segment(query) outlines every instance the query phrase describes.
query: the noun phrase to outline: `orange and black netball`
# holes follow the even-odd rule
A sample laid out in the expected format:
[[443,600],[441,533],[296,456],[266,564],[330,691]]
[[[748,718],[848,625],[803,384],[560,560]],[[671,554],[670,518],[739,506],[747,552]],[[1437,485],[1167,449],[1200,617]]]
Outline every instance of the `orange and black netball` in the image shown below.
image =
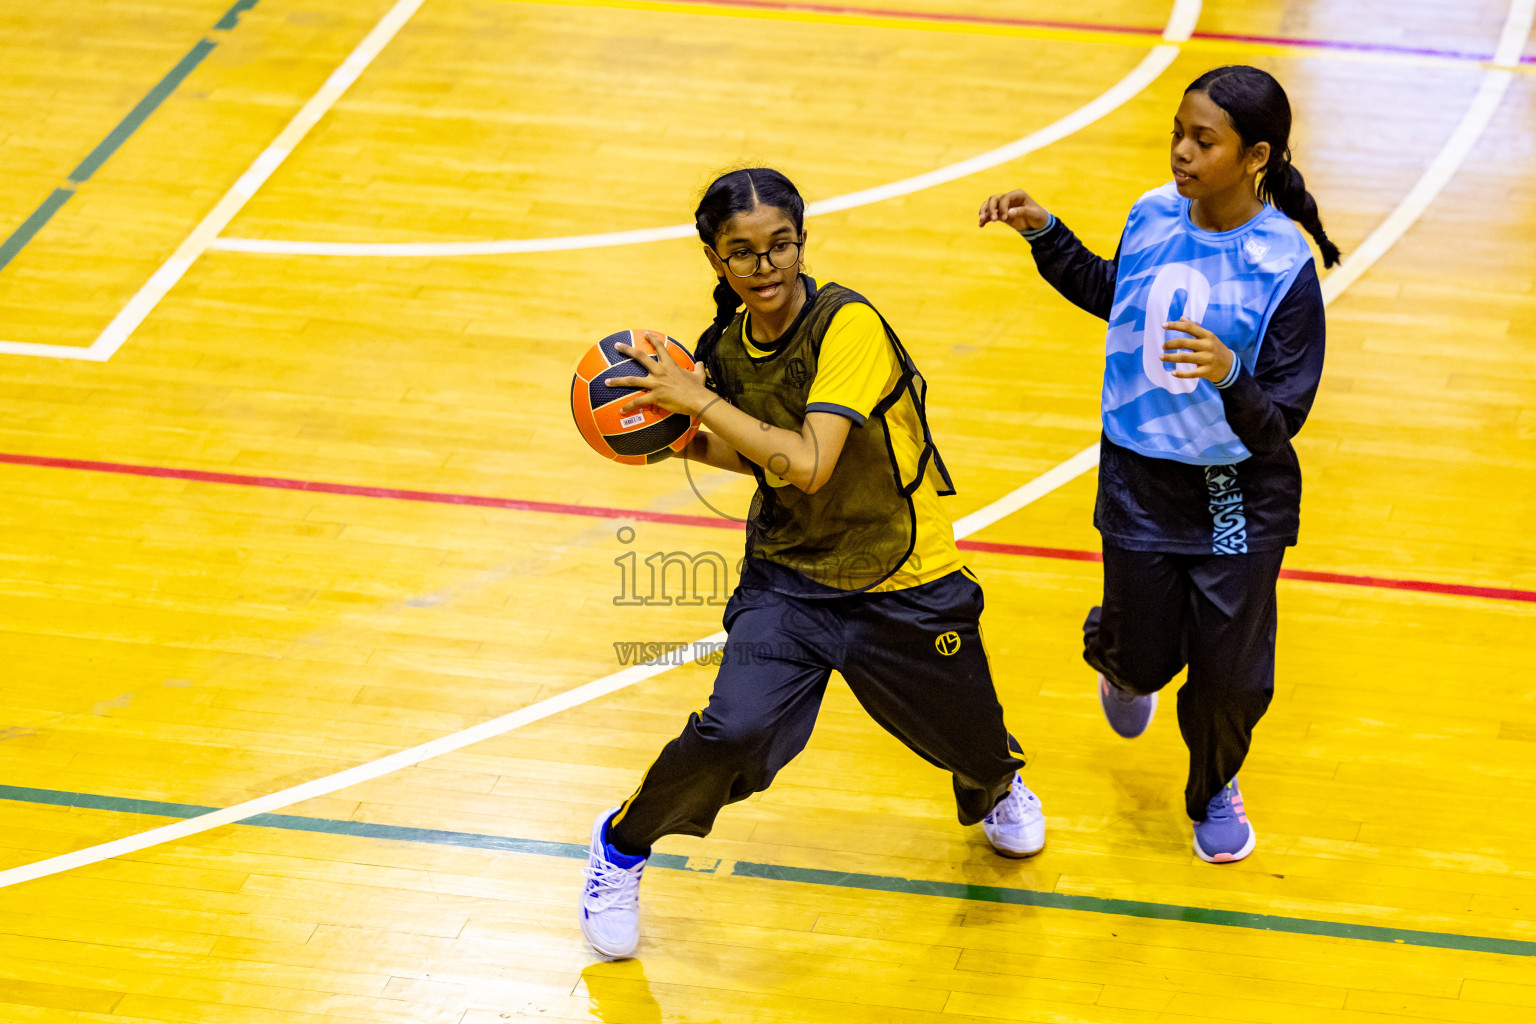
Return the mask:
[[[699,423],[685,413],[672,413],[655,406],[646,406],[625,413],[621,407],[645,390],[637,387],[613,387],[607,382],[615,378],[647,376],[644,362],[656,359],[646,334],[660,339],[661,333],[636,329],[608,335],[588,350],[579,361],[573,378],[571,398],[572,413],[580,433],[594,451],[607,458],[626,465],[642,465],[657,462],[683,450],[696,434]],[[677,341],[668,337],[664,340],[671,358],[686,370],[695,366],[693,356]],[[625,355],[616,348],[620,343],[646,354],[641,361]]]

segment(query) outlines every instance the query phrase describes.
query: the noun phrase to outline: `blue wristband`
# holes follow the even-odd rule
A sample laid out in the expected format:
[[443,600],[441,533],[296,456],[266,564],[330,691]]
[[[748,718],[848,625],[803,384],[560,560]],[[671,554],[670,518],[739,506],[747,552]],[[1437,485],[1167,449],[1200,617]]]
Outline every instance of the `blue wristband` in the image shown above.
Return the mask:
[[1057,221],[1054,215],[1050,215],[1047,224],[1040,228],[1020,230],[1019,233],[1026,241],[1033,241],[1048,232],[1056,225]]
[[1215,387],[1219,389],[1225,389],[1231,386],[1237,380],[1242,368],[1241,362],[1234,356],[1232,368],[1222,381],[1215,383]]

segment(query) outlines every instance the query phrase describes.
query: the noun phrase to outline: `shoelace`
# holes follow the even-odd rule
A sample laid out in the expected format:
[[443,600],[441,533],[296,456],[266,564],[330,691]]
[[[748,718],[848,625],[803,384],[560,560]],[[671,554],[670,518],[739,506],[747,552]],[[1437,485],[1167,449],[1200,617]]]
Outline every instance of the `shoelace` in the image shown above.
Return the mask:
[[1233,806],[1234,796],[1233,789],[1229,786],[1223,788],[1211,802],[1208,806],[1207,815],[1207,820],[1232,818],[1237,816]]
[[1024,786],[1016,781],[1010,786],[1010,792],[986,819],[995,824],[1016,824],[1025,820],[1026,810],[1030,803]]
[[602,911],[632,900],[637,899],[638,889],[643,864],[631,869],[626,869],[605,860],[599,860],[594,856],[583,871],[588,883],[589,911]]

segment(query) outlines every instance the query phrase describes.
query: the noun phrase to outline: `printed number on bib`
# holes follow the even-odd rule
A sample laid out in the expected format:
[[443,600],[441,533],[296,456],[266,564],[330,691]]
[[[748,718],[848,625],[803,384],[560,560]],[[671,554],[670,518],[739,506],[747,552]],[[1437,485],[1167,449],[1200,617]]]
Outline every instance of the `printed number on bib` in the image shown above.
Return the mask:
[[1162,362],[1164,341],[1188,338],[1180,332],[1165,330],[1161,325],[1169,320],[1174,297],[1181,291],[1186,295],[1182,315],[1192,322],[1200,323],[1207,309],[1211,291],[1210,281],[1194,267],[1179,263],[1171,263],[1160,267],[1151,285],[1146,299],[1142,354],[1144,370],[1149,380],[1166,391],[1176,394],[1186,394],[1194,391],[1200,381],[1196,378],[1180,378],[1173,376],[1172,368],[1180,368],[1190,364],[1166,364]]

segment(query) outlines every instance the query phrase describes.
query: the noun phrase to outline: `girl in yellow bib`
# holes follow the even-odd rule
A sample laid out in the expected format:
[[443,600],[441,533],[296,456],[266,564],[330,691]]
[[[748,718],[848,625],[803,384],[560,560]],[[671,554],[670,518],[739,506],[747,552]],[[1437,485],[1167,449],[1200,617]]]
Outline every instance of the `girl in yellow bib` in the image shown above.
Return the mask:
[[699,417],[704,425],[683,457],[757,477],[741,579],[724,612],[728,639],[710,701],[663,750],[630,799],[595,820],[579,918],[585,937],[605,957],[629,956],[639,940],[638,886],[652,843],[669,834],[707,835],[721,807],[760,792],[808,742],[831,671],[838,671],[874,719],[924,759],[951,773],[960,822],[982,823],[988,840],[1004,856],[1030,856],[1044,847],[1044,823],[1038,800],[1017,776],[1021,763],[1004,723],[979,634],[982,589],[963,566],[939,498],[954,491],[926,425],[924,380],[896,335],[863,296],[834,283],[819,284],[801,271],[806,237],[803,199],[785,176],[757,167],[725,174],[708,187],[695,214],[704,253],[717,277],[717,318],[698,340],[696,370],[682,370],[661,346],[625,353],[645,360],[649,376],[608,382],[647,390],[632,406],[651,404]]

